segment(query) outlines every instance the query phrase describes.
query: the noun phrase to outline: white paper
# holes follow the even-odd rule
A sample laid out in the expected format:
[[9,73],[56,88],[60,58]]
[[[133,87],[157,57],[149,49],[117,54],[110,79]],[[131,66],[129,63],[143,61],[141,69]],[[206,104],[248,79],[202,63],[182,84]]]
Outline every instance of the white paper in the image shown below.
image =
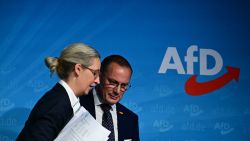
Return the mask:
[[92,116],[85,108],[81,106],[80,108],[75,114],[72,118],[62,130],[54,141],[107,141],[110,133],[110,131],[105,128],[95,120]]

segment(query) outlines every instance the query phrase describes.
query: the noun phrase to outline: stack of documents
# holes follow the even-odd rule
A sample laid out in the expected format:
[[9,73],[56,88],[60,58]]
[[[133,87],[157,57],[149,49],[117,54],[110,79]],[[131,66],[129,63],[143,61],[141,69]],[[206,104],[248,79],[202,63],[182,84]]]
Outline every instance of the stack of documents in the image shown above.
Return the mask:
[[72,118],[62,130],[54,141],[107,141],[110,133],[110,131],[105,128],[95,120],[92,116],[85,108],[81,106],[80,108],[75,114]]

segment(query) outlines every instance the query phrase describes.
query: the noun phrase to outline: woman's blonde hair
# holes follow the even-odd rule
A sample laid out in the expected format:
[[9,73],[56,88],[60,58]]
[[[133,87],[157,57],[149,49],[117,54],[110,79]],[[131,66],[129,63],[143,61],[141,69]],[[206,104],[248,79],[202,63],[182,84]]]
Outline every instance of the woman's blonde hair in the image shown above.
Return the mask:
[[63,50],[59,58],[53,57],[47,57],[45,58],[45,62],[46,66],[50,69],[51,73],[52,74],[57,73],[60,79],[67,79],[71,71],[72,72],[73,71],[75,64],[81,64],[87,67],[91,66],[92,64],[92,59],[95,58],[99,58],[100,60],[100,54],[93,48],[89,46],[82,43],[76,43],[70,45]]

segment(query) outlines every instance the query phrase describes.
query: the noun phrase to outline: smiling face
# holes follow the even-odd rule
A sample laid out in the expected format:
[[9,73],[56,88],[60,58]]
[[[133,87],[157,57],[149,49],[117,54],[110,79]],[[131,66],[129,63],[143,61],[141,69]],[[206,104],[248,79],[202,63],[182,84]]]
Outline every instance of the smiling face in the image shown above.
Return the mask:
[[131,75],[131,71],[128,67],[120,66],[119,64],[115,63],[111,63],[108,67],[106,72],[101,77],[101,93],[100,93],[104,103],[106,103],[112,105],[118,103],[122,98],[126,90],[126,88],[129,83]]

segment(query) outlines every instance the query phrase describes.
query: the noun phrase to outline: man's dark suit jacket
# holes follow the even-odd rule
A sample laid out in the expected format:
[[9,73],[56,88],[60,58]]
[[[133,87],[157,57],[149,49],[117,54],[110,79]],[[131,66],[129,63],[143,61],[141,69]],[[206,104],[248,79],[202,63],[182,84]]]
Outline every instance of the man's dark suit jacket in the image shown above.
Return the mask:
[[58,83],[41,98],[34,107],[30,114],[28,119],[25,124],[24,128],[22,130],[17,139],[17,141],[53,141],[57,136],[61,130],[73,116],[73,109],[71,106],[71,104],[67,93],[63,86]]
[[[117,111],[118,129],[118,139],[119,141],[123,141],[126,139],[132,139],[132,141],[139,141],[139,133],[138,120],[138,116],[134,113],[128,109],[124,106],[119,103],[117,103],[116,106]],[[91,115],[96,119],[95,108],[93,93],[91,90],[90,93],[88,95],[80,97],[80,102],[83,107],[90,112]]]

